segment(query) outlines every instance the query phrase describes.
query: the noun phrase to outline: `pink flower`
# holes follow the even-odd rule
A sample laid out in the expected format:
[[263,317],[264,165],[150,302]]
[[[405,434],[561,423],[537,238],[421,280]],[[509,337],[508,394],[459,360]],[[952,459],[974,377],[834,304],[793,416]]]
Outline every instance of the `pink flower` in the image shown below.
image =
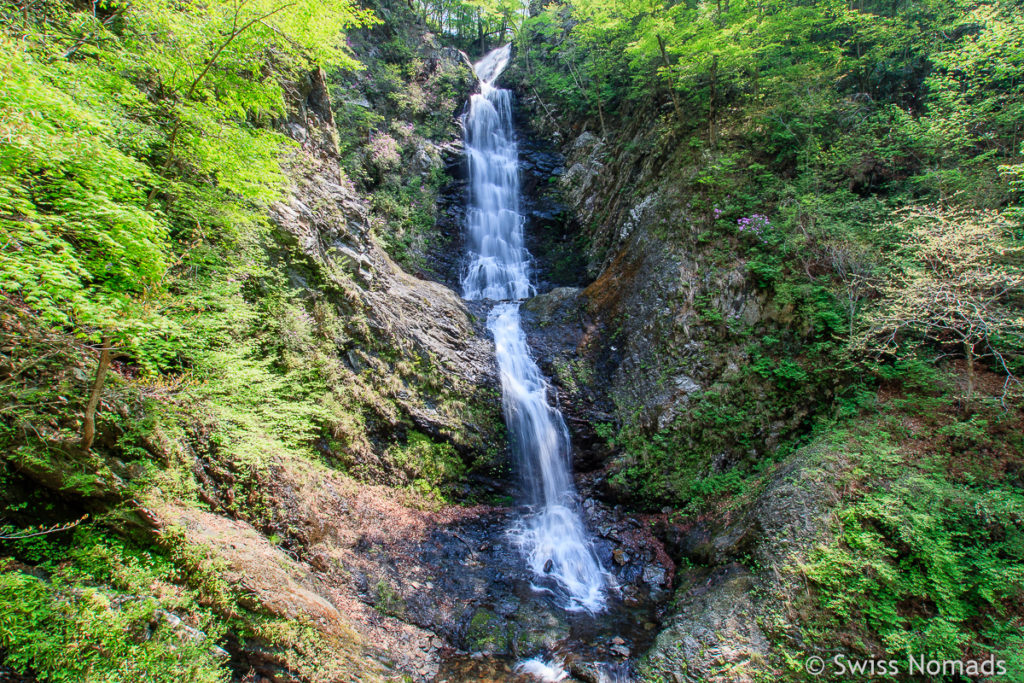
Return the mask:
[[742,217],[737,220],[737,227],[740,232],[752,233],[761,238],[766,230],[772,227],[768,218],[762,214],[753,214],[747,217]]

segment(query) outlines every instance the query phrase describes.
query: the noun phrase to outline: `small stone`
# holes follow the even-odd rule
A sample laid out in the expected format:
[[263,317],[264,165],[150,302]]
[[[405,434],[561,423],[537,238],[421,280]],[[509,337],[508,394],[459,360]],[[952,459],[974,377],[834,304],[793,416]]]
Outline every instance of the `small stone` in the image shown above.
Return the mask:
[[612,553],[613,558],[616,563],[620,566],[625,565],[630,559],[629,555],[621,548],[616,548]]
[[624,658],[628,658],[630,654],[630,649],[623,645],[613,645],[610,649],[612,653],[616,655]]
[[552,571],[553,567],[553,561],[552,559],[548,559],[545,564],[543,568],[544,573],[549,573]]
[[656,565],[648,565],[644,568],[643,575],[643,581],[648,584],[660,586],[664,584],[666,579],[666,573],[664,569]]
[[624,645],[626,641],[622,638],[618,636],[615,637],[611,639],[611,643],[614,645]]

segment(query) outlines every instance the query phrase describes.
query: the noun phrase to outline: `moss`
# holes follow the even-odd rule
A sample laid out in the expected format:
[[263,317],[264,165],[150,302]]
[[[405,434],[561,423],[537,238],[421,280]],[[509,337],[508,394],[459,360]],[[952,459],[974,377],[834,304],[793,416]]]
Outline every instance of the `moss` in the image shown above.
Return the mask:
[[176,628],[177,618],[162,610],[160,602],[153,598],[138,598],[113,591],[105,587],[83,586],[64,573],[48,581],[18,570],[8,561],[0,560],[5,566],[0,570],[0,643],[5,655],[4,665],[18,672],[32,672],[51,681],[149,681],[171,683],[185,678],[198,683],[222,682],[231,679],[213,639],[200,632]]
[[471,651],[494,653],[502,653],[507,651],[509,645],[508,626],[506,622],[491,611],[484,609],[478,609],[472,616],[466,634],[466,648]]
[[382,579],[377,584],[375,590],[375,598],[374,607],[382,614],[399,618],[403,618],[406,613],[406,606],[403,598],[388,582]]

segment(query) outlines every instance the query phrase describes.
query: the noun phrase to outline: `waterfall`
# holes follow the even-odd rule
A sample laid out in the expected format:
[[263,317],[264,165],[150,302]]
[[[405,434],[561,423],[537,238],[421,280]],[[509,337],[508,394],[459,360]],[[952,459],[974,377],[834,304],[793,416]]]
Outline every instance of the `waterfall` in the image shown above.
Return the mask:
[[538,582],[538,587],[553,591],[567,610],[601,611],[605,602],[606,575],[595,555],[580,516],[570,469],[570,436],[560,412],[548,402],[549,386],[530,353],[520,321],[519,302],[535,293],[529,277],[530,258],[523,241],[523,219],[519,206],[520,194],[517,145],[512,120],[512,93],[493,85],[510,60],[510,44],[489,53],[474,66],[482,91],[472,96],[465,124],[465,144],[469,169],[469,201],[467,217],[469,264],[462,281],[464,299],[498,301],[488,316],[488,328],[494,337],[503,393],[504,412],[529,511],[512,532]]

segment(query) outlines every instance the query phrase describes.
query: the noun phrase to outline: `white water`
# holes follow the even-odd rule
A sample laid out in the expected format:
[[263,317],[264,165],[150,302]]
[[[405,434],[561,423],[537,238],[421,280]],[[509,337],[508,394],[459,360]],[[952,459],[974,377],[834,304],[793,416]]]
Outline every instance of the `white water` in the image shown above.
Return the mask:
[[518,663],[515,668],[515,672],[519,674],[526,674],[543,683],[558,683],[568,678],[568,674],[559,662],[554,660],[546,661],[535,658]]
[[519,208],[520,189],[518,170],[518,150],[512,123],[511,92],[491,86],[506,66],[510,55],[510,44],[490,53],[474,66],[481,83],[481,93],[472,96],[465,128],[465,144],[470,176],[470,198],[467,216],[470,264],[462,282],[464,298],[471,299],[514,300],[527,298],[534,293],[528,277],[528,256],[523,243],[523,221]]
[[512,532],[541,586],[550,583],[566,609],[596,612],[604,608],[606,575],[594,553],[580,516],[570,470],[570,444],[568,431],[559,411],[548,403],[548,385],[531,355],[520,322],[519,301],[535,293],[529,278],[529,255],[523,243],[523,219],[519,209],[518,151],[512,121],[511,92],[493,86],[510,58],[510,45],[488,53],[474,68],[481,82],[481,93],[472,96],[466,122],[465,146],[469,163],[470,195],[467,218],[470,262],[462,282],[464,298],[498,300],[488,318],[488,328],[494,336],[502,384],[505,415],[530,511]]

